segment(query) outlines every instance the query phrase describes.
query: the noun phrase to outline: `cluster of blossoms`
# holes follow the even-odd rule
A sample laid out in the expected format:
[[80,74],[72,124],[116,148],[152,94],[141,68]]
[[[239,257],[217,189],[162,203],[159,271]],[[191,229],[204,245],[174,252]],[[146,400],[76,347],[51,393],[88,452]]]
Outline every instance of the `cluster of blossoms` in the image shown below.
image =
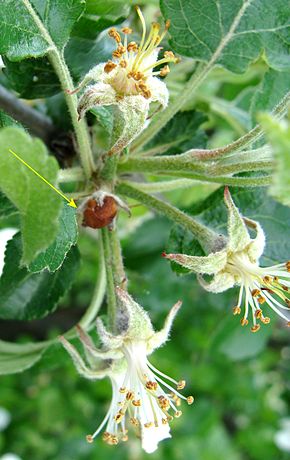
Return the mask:
[[177,381],[161,372],[148,361],[147,356],[167,341],[173,321],[181,305],[181,301],[174,305],[165,321],[163,329],[155,333],[148,315],[132,298],[129,294],[120,288],[116,289],[120,304],[120,315],[118,323],[120,329],[116,335],[108,331],[101,320],[97,319],[97,331],[103,345],[101,349],[96,348],[90,337],[78,326],[78,331],[88,364],[83,359],[78,352],[64,337],[60,337],[61,342],[72,358],[79,373],[89,379],[99,379],[108,376],[111,380],[113,396],[110,407],[104,419],[94,434],[87,436],[88,442],[92,442],[97,435],[106,427],[102,437],[105,442],[111,445],[116,445],[121,441],[128,441],[128,425],[135,429],[137,436],[141,437],[143,449],[149,454],[157,448],[159,441],[171,437],[169,423],[176,417],[180,417],[182,413],[180,409],[181,400],[185,400],[189,404],[193,403],[193,396],[184,397],[179,391],[185,388],[185,380]]
[[[264,306],[267,305],[285,321],[290,327],[290,262],[262,268],[259,264],[259,260],[263,253],[265,245],[265,234],[259,223],[248,218],[243,217],[234,203],[226,186],[224,198],[228,211],[228,238],[225,247],[219,251],[203,257],[180,254],[163,254],[164,257],[197,273],[200,284],[208,291],[216,293],[222,292],[236,285],[240,286],[238,301],[233,310],[233,315],[240,315],[242,311],[241,326],[247,325],[250,309],[252,313],[252,323],[251,332],[259,331],[261,325],[270,323],[270,318],[264,315]],[[257,235],[252,239],[248,229],[252,229]],[[206,281],[203,275],[212,275],[211,281]]]

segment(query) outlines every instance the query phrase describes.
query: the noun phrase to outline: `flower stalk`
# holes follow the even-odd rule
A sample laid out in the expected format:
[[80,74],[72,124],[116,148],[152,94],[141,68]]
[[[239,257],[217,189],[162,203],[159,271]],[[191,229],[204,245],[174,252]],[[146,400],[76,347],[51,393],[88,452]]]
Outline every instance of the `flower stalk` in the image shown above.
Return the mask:
[[[169,171],[172,172],[191,172],[205,175],[211,177],[227,174],[236,174],[242,172],[273,169],[273,161],[269,159],[261,160],[254,160],[230,164],[222,164],[210,162],[206,163],[201,163],[194,158],[195,151],[189,151],[179,155],[158,156],[145,158],[140,158],[136,157],[130,158],[125,162],[119,165],[118,170],[120,173],[125,172],[142,172],[165,173]],[[254,158],[255,151],[252,151]]]
[[172,205],[165,202],[134,187],[126,183],[122,183],[117,186],[116,189],[118,193],[134,199],[154,210],[178,224],[195,235],[206,252],[217,250],[220,246],[224,244],[223,238],[210,229],[195,220]]
[[108,228],[102,228],[101,231],[104,253],[104,257],[106,262],[105,267],[106,265],[106,273],[107,287],[106,291],[107,299],[107,305],[109,321],[110,326],[113,332],[116,328],[117,301],[115,291],[115,280],[116,276],[114,272],[115,265],[113,261],[113,257],[110,240],[110,233]]

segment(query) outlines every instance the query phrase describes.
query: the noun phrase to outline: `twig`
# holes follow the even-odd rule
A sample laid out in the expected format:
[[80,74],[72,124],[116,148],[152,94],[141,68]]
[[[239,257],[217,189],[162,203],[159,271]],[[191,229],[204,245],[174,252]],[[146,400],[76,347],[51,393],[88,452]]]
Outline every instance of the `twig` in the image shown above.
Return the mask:
[[20,100],[0,84],[0,108],[13,118],[20,123],[32,134],[42,139],[46,145],[50,145],[52,139],[58,136],[60,132],[53,124],[49,118],[26,104]]

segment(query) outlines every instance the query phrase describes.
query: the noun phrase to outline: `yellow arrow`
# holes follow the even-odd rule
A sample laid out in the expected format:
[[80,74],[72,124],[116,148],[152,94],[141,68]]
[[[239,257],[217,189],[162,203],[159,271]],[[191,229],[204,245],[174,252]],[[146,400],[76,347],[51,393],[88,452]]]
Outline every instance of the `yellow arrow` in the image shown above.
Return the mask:
[[74,201],[75,200],[67,198],[64,194],[55,187],[42,176],[33,168],[28,164],[12,150],[10,148],[9,151],[11,153],[20,161],[27,167],[36,175],[42,180],[56,192],[65,199],[68,203],[68,205],[74,208],[77,208],[77,206]]

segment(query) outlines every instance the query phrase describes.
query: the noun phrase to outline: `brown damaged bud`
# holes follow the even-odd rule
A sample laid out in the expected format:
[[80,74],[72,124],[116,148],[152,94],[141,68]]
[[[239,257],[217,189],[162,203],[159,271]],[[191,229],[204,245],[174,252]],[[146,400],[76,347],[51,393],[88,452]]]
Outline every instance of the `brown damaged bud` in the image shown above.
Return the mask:
[[112,223],[117,214],[118,210],[118,204],[115,199],[111,196],[106,196],[104,199],[102,204],[98,204],[95,199],[89,199],[86,204],[83,214],[83,220],[82,225],[86,227],[90,227],[96,229],[102,228],[107,226]]

